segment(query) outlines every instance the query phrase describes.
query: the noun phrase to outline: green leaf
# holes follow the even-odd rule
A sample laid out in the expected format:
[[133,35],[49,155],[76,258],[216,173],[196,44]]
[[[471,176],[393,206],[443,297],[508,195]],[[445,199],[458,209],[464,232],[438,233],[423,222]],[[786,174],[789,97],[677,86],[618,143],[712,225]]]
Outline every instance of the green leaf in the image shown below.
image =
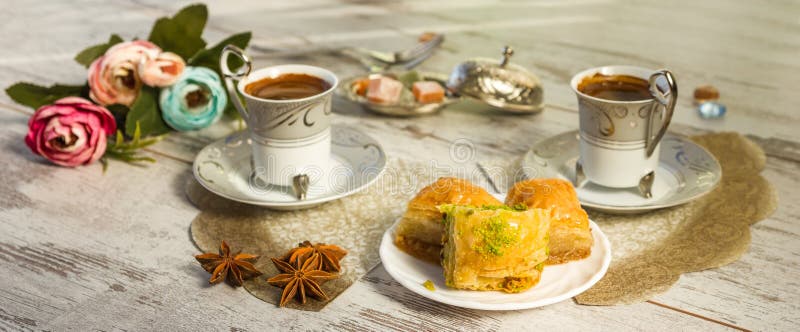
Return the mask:
[[102,171],[105,176],[105,174],[108,168],[108,160],[106,156],[104,156],[99,159],[100,163],[101,161],[102,167]]
[[127,114],[129,110],[128,106],[127,106],[120,104],[110,104],[112,105],[107,105],[105,106],[110,112],[116,116],[118,115],[123,116]]
[[165,51],[174,52],[186,60],[205,47],[206,43],[201,37],[202,32],[207,21],[208,13],[206,6],[202,4],[196,4],[185,7],[171,18],[164,17],[159,19],[155,22],[148,38],[148,40],[159,46]]
[[24,82],[19,82],[9,87],[4,91],[17,103],[36,109],[44,105],[51,104],[59,99],[70,96],[74,96],[85,97],[88,93],[88,86],[84,85],[70,85],[56,84],[49,87],[46,87]]
[[[246,48],[250,41],[252,36],[252,32],[243,32],[231,36],[223,40],[214,46],[210,48],[200,51],[189,59],[188,65],[206,67],[215,71],[222,78],[219,61],[223,49],[227,44],[232,44],[242,49]],[[228,64],[233,71],[243,65],[241,60],[235,57],[229,57]]]
[[166,133],[171,130],[163,120],[159,111],[157,101],[158,91],[154,88],[144,86],[141,91],[135,102],[131,105],[130,110],[126,116],[125,131],[126,135],[133,136],[137,130],[137,122],[140,126],[140,132],[142,136],[158,135]]
[[141,127],[138,121],[135,126],[133,137],[130,141],[125,141],[124,136],[121,130],[117,130],[114,140],[108,142],[106,152],[123,153],[128,153],[149,146],[158,142],[164,137],[164,135],[154,136],[142,139],[141,136]]
[[124,105],[118,104],[113,104],[111,105],[107,105],[105,106],[113,115],[117,125],[117,128],[123,129],[125,125],[126,117],[129,111],[129,107]]
[[140,123],[141,122],[137,121],[135,127],[134,132],[132,136],[132,140],[131,145],[135,145],[134,146],[138,144],[141,137],[141,128]]
[[120,36],[116,34],[112,34],[109,39],[107,43],[100,44],[89,47],[85,49],[76,55],[74,59],[79,63],[83,65],[88,68],[94,60],[105,54],[105,53],[110,47],[123,41],[123,40]]
[[143,161],[153,163],[157,161],[153,158],[140,155],[139,150],[155,143],[161,140],[164,136],[157,136],[145,139],[141,139],[141,127],[140,122],[136,121],[131,141],[124,141],[123,134],[119,129],[116,133],[115,141],[109,141],[105,152],[101,160],[103,164],[104,174],[108,164],[107,159],[112,159],[119,160],[137,166],[142,166]]
[[241,115],[235,107],[233,103],[229,100],[224,110],[223,115],[230,119],[238,120],[242,120]]

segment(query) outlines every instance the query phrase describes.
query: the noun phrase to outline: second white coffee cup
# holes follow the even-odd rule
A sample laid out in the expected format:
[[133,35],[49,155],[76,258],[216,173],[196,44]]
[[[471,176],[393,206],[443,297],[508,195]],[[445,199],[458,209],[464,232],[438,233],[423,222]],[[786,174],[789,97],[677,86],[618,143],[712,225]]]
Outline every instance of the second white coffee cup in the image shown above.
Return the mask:
[[[659,163],[660,141],[668,128],[674,109],[677,96],[677,86],[671,72],[667,70],[655,70],[630,66],[605,66],[586,70],[577,74],[571,79],[571,86],[578,97],[580,129],[580,156],[576,169],[576,185],[580,185],[585,179],[605,187],[618,188],[638,187],[643,196],[651,198],[651,189]],[[581,91],[578,85],[585,79],[596,75],[609,76],[623,75],[636,78],[649,84],[649,96],[638,100],[613,100],[594,97]]]

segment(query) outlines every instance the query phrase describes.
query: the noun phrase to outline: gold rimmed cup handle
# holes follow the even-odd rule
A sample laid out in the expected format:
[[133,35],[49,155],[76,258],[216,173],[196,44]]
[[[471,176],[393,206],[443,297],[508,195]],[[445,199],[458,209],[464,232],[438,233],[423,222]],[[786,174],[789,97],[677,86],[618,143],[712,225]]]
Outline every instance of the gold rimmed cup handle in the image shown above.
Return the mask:
[[[236,85],[235,81],[240,81],[250,74],[252,67],[252,63],[248,55],[243,50],[236,46],[231,44],[229,44],[224,47],[220,57],[220,68],[223,75],[227,91],[230,99],[237,110],[245,121],[249,123],[249,113],[243,104],[237,91]],[[228,57],[232,54],[239,58],[244,64],[234,72],[228,67]]]
[[[674,110],[678,95],[677,85],[675,81],[674,77],[670,71],[663,69],[652,74],[649,79],[650,93],[658,103],[662,105],[665,111],[661,122],[661,126],[655,134],[654,124],[656,121],[656,114],[655,109],[651,111],[648,123],[648,128],[646,136],[646,156],[650,158],[658,144],[665,134],[673,116]],[[667,85],[665,86],[658,84],[661,77]]]

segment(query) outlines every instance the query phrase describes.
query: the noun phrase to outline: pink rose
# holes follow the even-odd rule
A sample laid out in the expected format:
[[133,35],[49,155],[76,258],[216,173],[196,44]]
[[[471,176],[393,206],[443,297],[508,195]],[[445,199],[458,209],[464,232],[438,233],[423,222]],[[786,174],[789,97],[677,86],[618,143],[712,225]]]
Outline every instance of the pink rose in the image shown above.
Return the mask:
[[175,53],[168,52],[164,52],[151,59],[139,63],[138,71],[142,82],[148,86],[161,87],[169,86],[176,82],[183,72],[186,65],[183,59]]
[[34,153],[42,156],[61,166],[73,167],[92,163],[101,157],[105,152],[107,143],[107,137],[116,131],[116,124],[113,116],[106,108],[96,105],[85,99],[77,97],[67,97],[58,100],[53,104],[40,107],[29,120],[29,131],[25,138],[25,142]]
[[91,99],[102,105],[119,104],[130,106],[135,100],[140,90],[141,82],[138,73],[139,64],[155,57],[161,53],[161,48],[147,41],[138,40],[116,44],[108,49],[104,55],[98,58],[90,65],[88,73],[88,81],[90,88],[90,95]]

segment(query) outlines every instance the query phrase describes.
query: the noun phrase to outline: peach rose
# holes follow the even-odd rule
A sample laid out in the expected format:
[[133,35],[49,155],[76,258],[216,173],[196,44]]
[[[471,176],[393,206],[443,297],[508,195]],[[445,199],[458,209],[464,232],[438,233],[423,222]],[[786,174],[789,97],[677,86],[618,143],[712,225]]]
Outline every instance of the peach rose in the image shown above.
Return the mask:
[[73,167],[92,163],[100,158],[105,152],[107,144],[107,136],[113,134],[116,130],[116,123],[114,117],[106,108],[96,105],[85,99],[77,97],[68,97],[57,100],[54,104],[40,107],[29,120],[29,130],[25,138],[25,143],[35,154],[40,155],[61,166]]
[[159,54],[153,58],[139,63],[138,72],[142,82],[148,86],[161,87],[169,86],[176,82],[183,72],[186,65],[183,59],[175,53],[169,52],[165,52]]
[[120,104],[129,106],[135,101],[141,87],[141,81],[138,72],[139,64],[155,57],[162,52],[159,47],[150,42],[142,40],[136,40],[117,44],[108,49],[104,55],[98,58],[90,65],[88,73],[88,81],[90,88],[90,98],[101,105]]

